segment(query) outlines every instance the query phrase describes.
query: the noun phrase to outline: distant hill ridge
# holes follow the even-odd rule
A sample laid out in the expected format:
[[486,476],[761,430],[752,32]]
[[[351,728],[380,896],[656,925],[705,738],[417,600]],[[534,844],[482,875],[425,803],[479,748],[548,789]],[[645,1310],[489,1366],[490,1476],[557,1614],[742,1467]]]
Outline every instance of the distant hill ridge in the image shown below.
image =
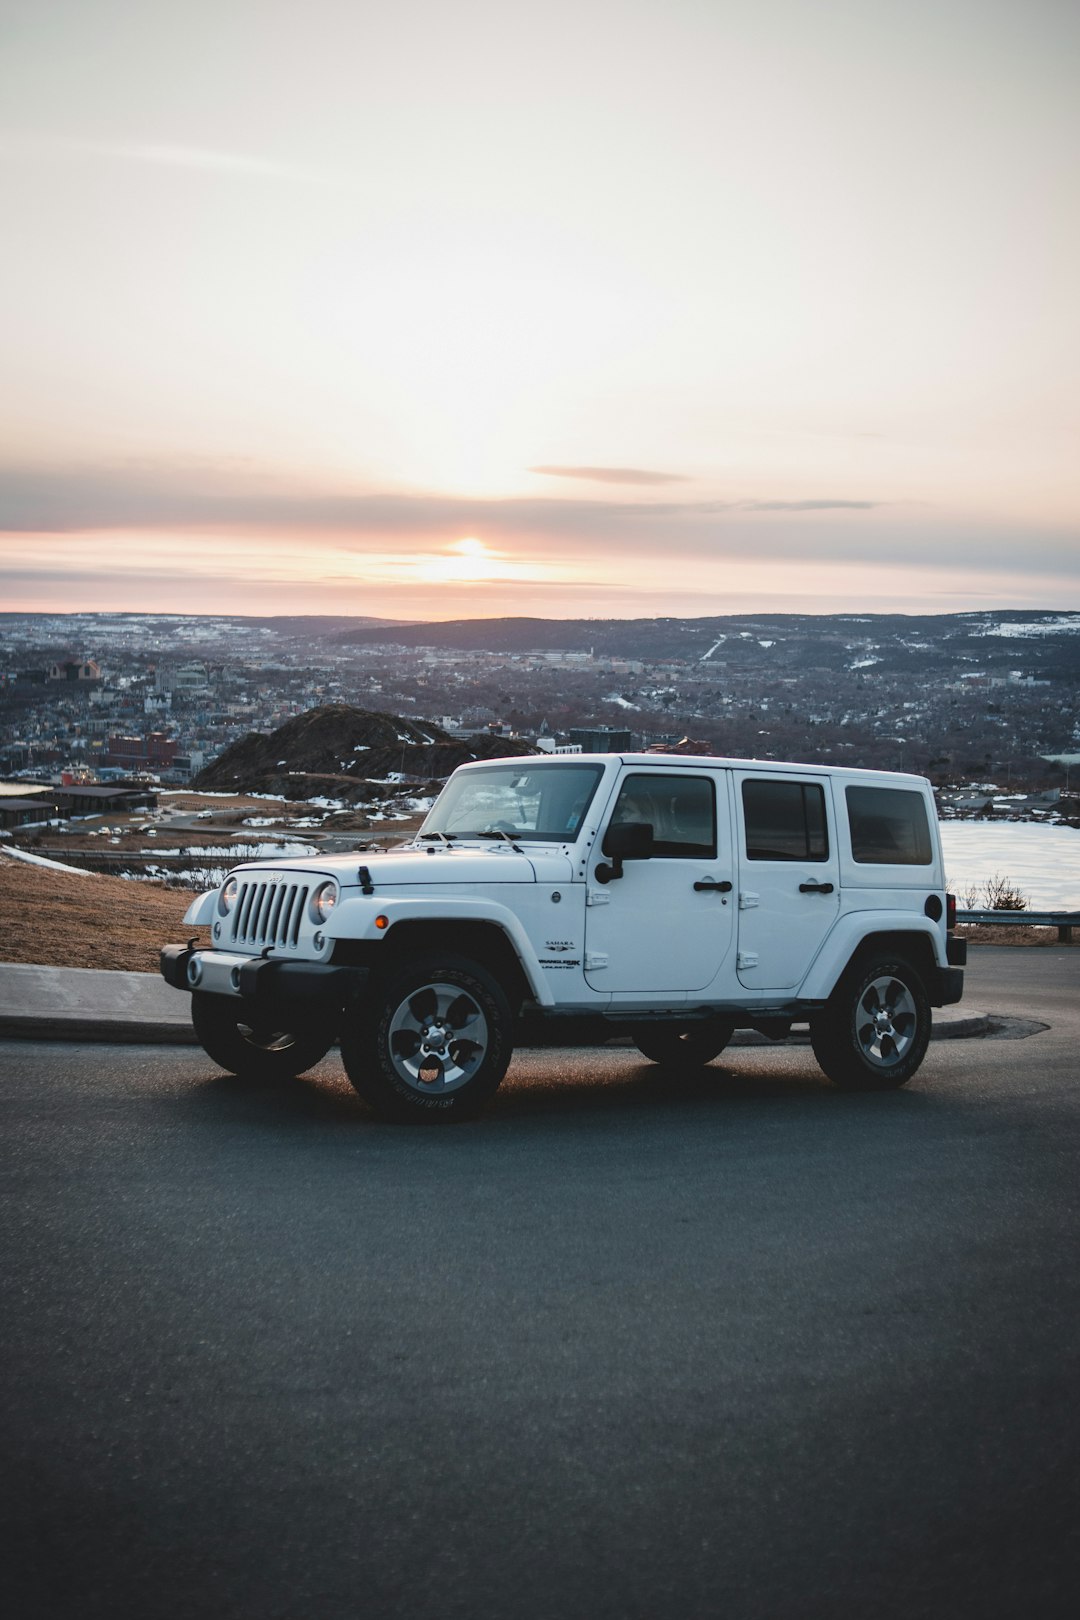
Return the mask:
[[595,652],[596,656],[650,661],[707,659],[742,667],[841,669],[852,668],[857,649],[871,649],[882,670],[989,668],[1024,668],[1032,672],[1052,665],[1055,675],[1080,674],[1080,612],[1017,609],[940,615],[759,613],[692,618],[664,617],[629,619],[547,619],[524,616],[376,626],[356,626],[328,635],[328,642],[341,647],[387,645],[510,654]]
[[197,790],[282,794],[291,800],[323,795],[355,802],[375,797],[391,776],[405,776],[422,782],[440,780],[469,760],[529,753],[524,743],[483,734],[463,740],[453,739],[435,724],[340,704],[318,707],[293,718],[270,734],[251,732],[233,744],[193,779]]

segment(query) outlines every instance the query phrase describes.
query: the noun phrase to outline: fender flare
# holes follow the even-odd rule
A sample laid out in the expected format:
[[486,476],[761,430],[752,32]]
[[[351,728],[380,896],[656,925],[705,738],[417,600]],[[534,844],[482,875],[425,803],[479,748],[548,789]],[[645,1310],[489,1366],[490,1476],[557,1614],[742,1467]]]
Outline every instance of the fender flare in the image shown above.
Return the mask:
[[929,918],[899,910],[850,912],[841,917],[825,939],[797,994],[800,1001],[826,1001],[851,959],[868,937],[879,933],[906,934],[929,941],[934,962],[939,966],[944,966],[944,945],[937,927]]
[[[494,901],[396,896],[380,890],[377,907],[367,896],[363,900],[362,925],[358,927],[351,924],[349,893],[345,890],[324,930],[328,938],[335,940],[365,939],[377,941],[392,934],[394,926],[406,921],[445,924],[482,922],[494,924],[507,939],[518,959],[532,995],[539,1006],[555,1006],[555,996],[540,966],[534,946],[516,914],[509,908]],[[382,931],[373,927],[376,914],[389,918],[389,926]]]
[[210,924],[214,921],[215,908],[219,890],[215,889],[202,894],[193,899],[185,913],[183,920],[185,924],[200,926]]

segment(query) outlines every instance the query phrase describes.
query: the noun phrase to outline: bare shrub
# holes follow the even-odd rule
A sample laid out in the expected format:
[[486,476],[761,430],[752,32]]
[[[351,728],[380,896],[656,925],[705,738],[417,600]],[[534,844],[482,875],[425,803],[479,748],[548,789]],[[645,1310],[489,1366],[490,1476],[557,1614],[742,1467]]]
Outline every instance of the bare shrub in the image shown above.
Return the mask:
[[[955,890],[959,910],[964,911],[994,910],[999,911],[1024,911],[1028,909],[1028,897],[1006,875],[995,874],[979,883],[969,883],[965,888]],[[950,887],[946,878],[946,888]]]
[[1028,898],[1006,875],[994,874],[985,882],[985,909],[1008,911],[1025,911],[1028,907]]

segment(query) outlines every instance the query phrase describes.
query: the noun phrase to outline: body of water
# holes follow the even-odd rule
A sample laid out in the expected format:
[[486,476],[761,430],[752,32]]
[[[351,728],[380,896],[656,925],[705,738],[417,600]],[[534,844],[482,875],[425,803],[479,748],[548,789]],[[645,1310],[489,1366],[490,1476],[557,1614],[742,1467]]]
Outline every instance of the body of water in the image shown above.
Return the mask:
[[940,825],[949,889],[960,895],[973,886],[981,889],[987,879],[996,874],[1006,878],[1027,897],[1030,909],[1080,909],[1080,831],[1072,828],[1047,826],[1034,823],[988,823],[973,821],[945,821]]

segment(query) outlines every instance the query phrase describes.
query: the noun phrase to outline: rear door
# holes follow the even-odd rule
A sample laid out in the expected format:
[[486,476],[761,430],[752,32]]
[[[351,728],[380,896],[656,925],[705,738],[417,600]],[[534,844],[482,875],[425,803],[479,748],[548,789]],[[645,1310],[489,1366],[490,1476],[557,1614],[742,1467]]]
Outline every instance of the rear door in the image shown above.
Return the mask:
[[735,788],[739,859],[737,976],[747,989],[792,989],[801,982],[839,913],[839,864],[830,778],[771,770],[737,770]]

